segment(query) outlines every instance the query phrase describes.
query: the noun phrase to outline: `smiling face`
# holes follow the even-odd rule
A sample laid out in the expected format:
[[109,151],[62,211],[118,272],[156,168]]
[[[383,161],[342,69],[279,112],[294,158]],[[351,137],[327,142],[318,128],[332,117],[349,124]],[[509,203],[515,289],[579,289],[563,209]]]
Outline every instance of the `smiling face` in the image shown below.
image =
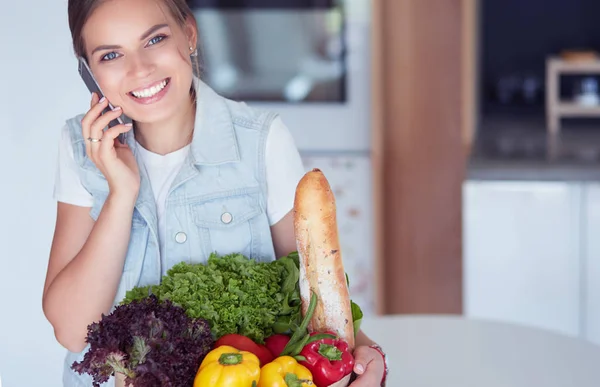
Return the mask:
[[84,48],[90,67],[108,100],[115,106],[120,106],[125,114],[139,123],[154,123],[167,120],[188,107],[190,103],[190,89],[193,77],[190,47],[196,47],[197,36],[195,23],[189,16],[184,23],[179,23],[166,5],[160,0],[108,0],[102,2],[93,12],[83,27],[82,33]]

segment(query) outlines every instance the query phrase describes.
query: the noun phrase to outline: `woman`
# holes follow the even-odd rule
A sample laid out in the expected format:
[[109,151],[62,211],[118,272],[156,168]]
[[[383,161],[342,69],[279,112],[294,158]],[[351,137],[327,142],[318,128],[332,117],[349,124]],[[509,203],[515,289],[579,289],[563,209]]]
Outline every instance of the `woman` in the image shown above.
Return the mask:
[[[239,252],[252,258],[273,259],[296,250],[291,211],[296,184],[304,173],[298,152],[286,127],[274,114],[254,111],[244,104],[224,99],[197,78],[197,30],[194,17],[184,0],[69,0],[69,21],[76,55],[86,58],[107,99],[93,95],[88,113],[67,121],[62,136],[55,194],[58,202],[56,228],[50,255],[43,299],[44,313],[54,328],[57,340],[69,350],[65,363],[64,386],[91,386],[91,380],[70,370],[70,366],[85,354],[86,326],[109,312],[131,287],[157,283],[171,266],[183,260],[204,262],[213,250],[221,254]],[[361,332],[357,339],[355,372],[360,375],[353,387],[379,386],[384,374],[384,358],[378,347]],[[103,130],[109,122],[123,113],[134,122]],[[116,110],[101,115],[110,101]],[[125,144],[116,140],[120,133],[126,133]]]

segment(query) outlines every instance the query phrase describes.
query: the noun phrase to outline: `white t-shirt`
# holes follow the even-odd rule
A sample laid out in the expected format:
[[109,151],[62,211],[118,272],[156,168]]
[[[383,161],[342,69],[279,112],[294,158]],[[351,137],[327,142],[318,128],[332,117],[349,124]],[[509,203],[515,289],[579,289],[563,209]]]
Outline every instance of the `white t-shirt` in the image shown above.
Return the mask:
[[[278,117],[273,121],[267,138],[266,149],[267,213],[270,225],[274,225],[293,208],[295,190],[299,181],[305,173],[302,161],[292,136],[282,120]],[[160,244],[160,249],[162,254],[166,230],[166,220],[164,215],[166,199],[169,189],[185,160],[190,149],[190,145],[166,155],[160,155],[144,149],[140,144],[136,143],[144,164],[141,168],[146,168],[156,201]],[[82,185],[77,171],[78,167],[74,159],[72,145],[66,125],[62,132],[60,140],[58,163],[55,181],[54,198],[58,201],[84,207],[90,207],[94,204],[91,194]]]

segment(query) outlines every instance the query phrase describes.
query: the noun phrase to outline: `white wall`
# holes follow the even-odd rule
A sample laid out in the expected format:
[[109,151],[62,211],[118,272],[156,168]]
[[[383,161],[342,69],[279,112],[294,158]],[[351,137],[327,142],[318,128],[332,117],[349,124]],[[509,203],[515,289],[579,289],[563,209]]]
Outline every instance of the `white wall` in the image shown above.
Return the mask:
[[0,355],[0,370],[3,386],[60,386],[64,350],[56,343],[51,327],[44,318],[41,306],[41,297],[55,217],[55,206],[52,196],[53,181],[59,132],[65,119],[85,109],[89,97],[78,76],[70,45],[70,35],[67,21],[66,0],[3,1],[3,46],[0,55],[0,73],[3,77],[0,92],[0,174],[2,178],[0,194]]

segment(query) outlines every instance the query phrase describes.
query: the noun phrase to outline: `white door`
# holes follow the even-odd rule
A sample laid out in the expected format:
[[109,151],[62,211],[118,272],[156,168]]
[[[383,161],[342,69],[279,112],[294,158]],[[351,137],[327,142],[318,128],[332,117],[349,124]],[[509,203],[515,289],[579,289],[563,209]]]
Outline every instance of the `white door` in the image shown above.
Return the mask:
[[469,317],[489,319],[520,324],[547,329],[570,335],[578,335],[580,331],[580,206],[581,190],[580,185],[558,182],[503,182],[469,181],[464,186],[464,295],[465,314]]

